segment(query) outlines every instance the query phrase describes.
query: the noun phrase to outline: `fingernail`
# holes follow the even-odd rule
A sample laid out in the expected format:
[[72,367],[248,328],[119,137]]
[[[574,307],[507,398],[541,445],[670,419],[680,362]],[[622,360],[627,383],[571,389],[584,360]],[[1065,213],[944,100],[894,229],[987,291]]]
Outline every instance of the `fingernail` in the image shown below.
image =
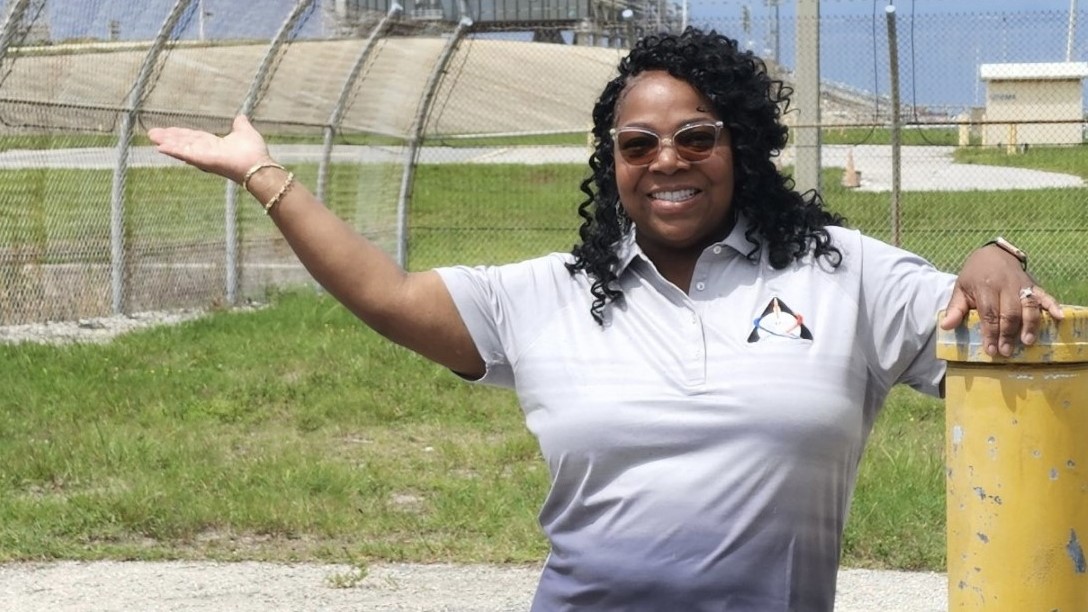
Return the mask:
[[987,344],[986,350],[987,354],[992,357],[997,355],[998,351],[996,345],[992,344],[988,345]]
[[1022,340],[1024,344],[1029,345],[1034,343],[1036,339],[1035,335],[1031,333],[1027,333],[1023,336]]

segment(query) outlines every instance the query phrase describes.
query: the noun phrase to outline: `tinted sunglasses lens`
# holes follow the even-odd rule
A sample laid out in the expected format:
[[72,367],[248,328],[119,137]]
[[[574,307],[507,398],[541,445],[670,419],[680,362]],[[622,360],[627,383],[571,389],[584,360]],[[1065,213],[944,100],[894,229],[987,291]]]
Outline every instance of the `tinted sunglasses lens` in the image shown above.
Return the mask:
[[[671,140],[678,156],[689,162],[697,162],[707,159],[711,154],[716,144],[719,131],[717,125],[694,125],[677,131]],[[656,134],[638,129],[625,129],[617,132],[615,140],[619,153],[627,163],[637,166],[650,164],[658,155],[661,143],[659,138]]]
[[644,165],[649,163],[656,157],[659,146],[659,138],[653,134],[637,130],[621,130],[616,135],[616,143],[619,153],[627,163],[634,165]]
[[718,129],[713,125],[696,125],[678,131],[674,137],[674,144],[678,155],[688,161],[702,161],[710,156],[716,144]]

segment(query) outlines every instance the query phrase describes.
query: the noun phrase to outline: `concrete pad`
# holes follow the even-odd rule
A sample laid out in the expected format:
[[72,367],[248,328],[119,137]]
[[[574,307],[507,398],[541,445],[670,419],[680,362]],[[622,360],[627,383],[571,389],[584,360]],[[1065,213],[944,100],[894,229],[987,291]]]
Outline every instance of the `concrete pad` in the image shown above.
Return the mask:
[[[1000,191],[1049,188],[1081,188],[1085,186],[1084,180],[1077,176],[1022,168],[955,163],[953,159],[954,147],[930,146],[911,146],[901,148],[901,171],[900,182],[902,191]],[[889,145],[824,145],[822,153],[822,166],[826,168],[845,168],[847,152],[852,151],[856,170],[861,173],[859,191],[891,192],[892,183],[892,151]],[[793,150],[787,150],[782,157],[784,163],[793,163]]]

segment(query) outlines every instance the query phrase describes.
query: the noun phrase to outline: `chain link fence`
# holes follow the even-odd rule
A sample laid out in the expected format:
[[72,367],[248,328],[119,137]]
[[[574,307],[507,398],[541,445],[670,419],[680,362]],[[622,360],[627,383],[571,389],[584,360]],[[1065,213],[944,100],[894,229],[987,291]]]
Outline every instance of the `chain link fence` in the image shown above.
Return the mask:
[[[805,23],[779,2],[635,3],[588,1],[502,3],[270,0],[259,8],[234,0],[148,0],[133,9],[130,2],[62,3],[45,0],[5,0],[0,55],[0,325],[170,308],[202,308],[260,298],[270,287],[311,282],[273,226],[236,186],[184,167],[150,150],[145,134],[150,126],[183,125],[225,134],[237,113],[248,113],[282,160],[337,213],[413,270],[451,263],[497,263],[570,248],[576,237],[592,104],[631,39],[646,32],[692,25],[716,28],[767,58],[772,70],[799,89],[797,27]],[[1031,252],[1034,273],[1068,302],[1088,302],[1084,251],[1088,230],[1085,190],[1084,40],[1067,13],[886,14],[883,2],[827,1],[820,19],[821,121],[805,125],[795,112],[785,115],[796,129],[820,128],[823,192],[828,204],[866,232],[921,253],[947,270],[955,270],[970,249],[1001,233]],[[801,157],[792,144],[780,157],[785,172]]]

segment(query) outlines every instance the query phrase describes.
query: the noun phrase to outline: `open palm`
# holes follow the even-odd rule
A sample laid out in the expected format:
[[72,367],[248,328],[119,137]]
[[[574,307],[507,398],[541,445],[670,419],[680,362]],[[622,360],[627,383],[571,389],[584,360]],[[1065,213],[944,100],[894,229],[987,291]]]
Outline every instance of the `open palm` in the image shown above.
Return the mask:
[[267,145],[264,139],[243,114],[234,119],[231,133],[220,137],[205,131],[177,127],[153,128],[148,131],[148,136],[159,152],[189,164],[204,171],[216,174],[240,183],[248,169],[259,163],[270,161]]

